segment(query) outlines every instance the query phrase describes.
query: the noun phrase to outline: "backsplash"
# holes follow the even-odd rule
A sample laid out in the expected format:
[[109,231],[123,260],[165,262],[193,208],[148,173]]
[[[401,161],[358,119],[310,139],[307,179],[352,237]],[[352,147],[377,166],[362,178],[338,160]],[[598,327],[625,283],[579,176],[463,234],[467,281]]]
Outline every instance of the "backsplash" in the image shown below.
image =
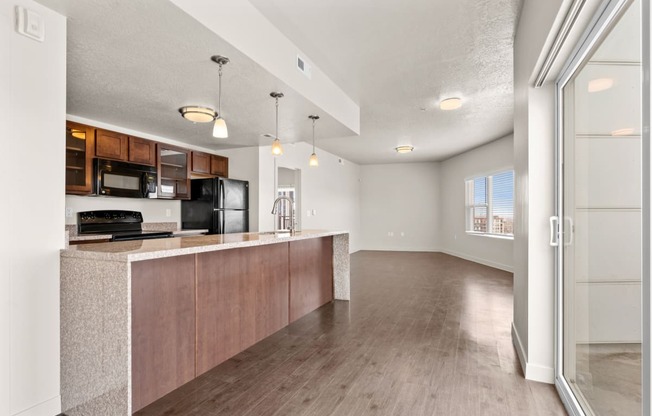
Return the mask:
[[177,200],[151,199],[126,198],[110,197],[95,197],[66,195],[66,208],[72,210],[72,217],[65,217],[65,224],[75,225],[77,220],[77,213],[82,211],[101,210],[129,210],[142,212],[144,223],[168,223],[173,222],[180,226],[180,213],[181,201]]

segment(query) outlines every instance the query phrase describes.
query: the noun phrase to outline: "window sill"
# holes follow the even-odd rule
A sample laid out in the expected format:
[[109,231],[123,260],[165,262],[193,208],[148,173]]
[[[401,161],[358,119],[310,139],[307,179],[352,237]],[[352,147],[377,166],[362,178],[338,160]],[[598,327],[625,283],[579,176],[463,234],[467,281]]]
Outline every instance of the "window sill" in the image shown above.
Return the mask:
[[502,235],[496,234],[482,233],[467,231],[466,234],[469,235],[474,236],[491,238],[503,240],[513,240],[515,236],[511,235]]

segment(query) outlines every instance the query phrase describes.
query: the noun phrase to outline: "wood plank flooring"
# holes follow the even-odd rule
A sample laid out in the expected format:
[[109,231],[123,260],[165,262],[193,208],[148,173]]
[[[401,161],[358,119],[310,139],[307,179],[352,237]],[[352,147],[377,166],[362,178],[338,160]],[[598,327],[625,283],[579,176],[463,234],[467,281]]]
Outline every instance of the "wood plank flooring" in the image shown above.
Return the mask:
[[362,251],[351,256],[351,302],[336,301],[323,306],[140,411],[138,415],[408,415],[566,415],[553,386],[524,380],[511,340],[510,327],[512,319],[512,274],[439,253],[380,252]]

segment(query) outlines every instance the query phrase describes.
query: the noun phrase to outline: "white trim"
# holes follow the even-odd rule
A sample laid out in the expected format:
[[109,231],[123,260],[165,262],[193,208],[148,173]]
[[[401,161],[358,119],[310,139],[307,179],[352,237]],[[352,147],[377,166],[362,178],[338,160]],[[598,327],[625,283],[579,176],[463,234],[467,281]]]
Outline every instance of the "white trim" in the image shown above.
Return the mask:
[[514,240],[514,235],[512,234],[500,234],[488,233],[484,233],[473,231],[466,231],[467,235],[492,238],[508,240]]
[[517,353],[525,378],[529,380],[551,384],[554,384],[554,367],[544,366],[537,364],[529,363],[527,359],[527,355],[524,349],[518,332],[515,327],[512,321],[511,329],[512,337],[512,341]]
[[442,253],[461,258],[470,261],[505,271],[512,273],[514,273],[513,266],[489,260],[476,257],[462,253],[457,252],[445,249],[439,251],[443,252]]
[[15,414],[12,416],[48,416],[57,415],[61,413],[61,396],[58,395],[46,401]]

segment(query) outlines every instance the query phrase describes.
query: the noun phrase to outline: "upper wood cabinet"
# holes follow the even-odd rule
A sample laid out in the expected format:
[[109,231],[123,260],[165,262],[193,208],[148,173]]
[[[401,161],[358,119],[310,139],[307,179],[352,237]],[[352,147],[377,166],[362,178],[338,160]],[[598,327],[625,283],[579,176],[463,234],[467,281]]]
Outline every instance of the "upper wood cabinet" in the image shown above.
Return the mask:
[[128,160],[128,135],[101,129],[96,129],[95,146],[95,153],[96,157],[126,161]]
[[94,130],[92,127],[68,121],[66,124],[66,194],[90,194],[92,191],[92,159],[94,152]]
[[157,160],[158,180],[158,197],[170,199],[190,199],[190,152],[189,150],[161,143],[157,143],[157,149],[158,156]]
[[129,162],[143,164],[152,166],[156,166],[156,143],[152,141],[136,137],[129,136],[128,145],[128,158]]
[[211,176],[228,177],[228,158],[222,156],[210,154],[202,152],[192,151],[192,166],[191,170],[193,174]]
[[112,159],[153,166],[156,166],[156,143],[152,141],[119,133],[101,129],[97,129],[95,139],[95,156],[101,158]]
[[211,170],[210,171],[211,163],[211,155],[203,152],[192,151],[191,155],[192,161],[192,167],[191,171],[194,173],[205,174],[210,174]]
[[215,155],[211,155],[210,171],[212,175],[228,178],[228,158],[223,156]]

